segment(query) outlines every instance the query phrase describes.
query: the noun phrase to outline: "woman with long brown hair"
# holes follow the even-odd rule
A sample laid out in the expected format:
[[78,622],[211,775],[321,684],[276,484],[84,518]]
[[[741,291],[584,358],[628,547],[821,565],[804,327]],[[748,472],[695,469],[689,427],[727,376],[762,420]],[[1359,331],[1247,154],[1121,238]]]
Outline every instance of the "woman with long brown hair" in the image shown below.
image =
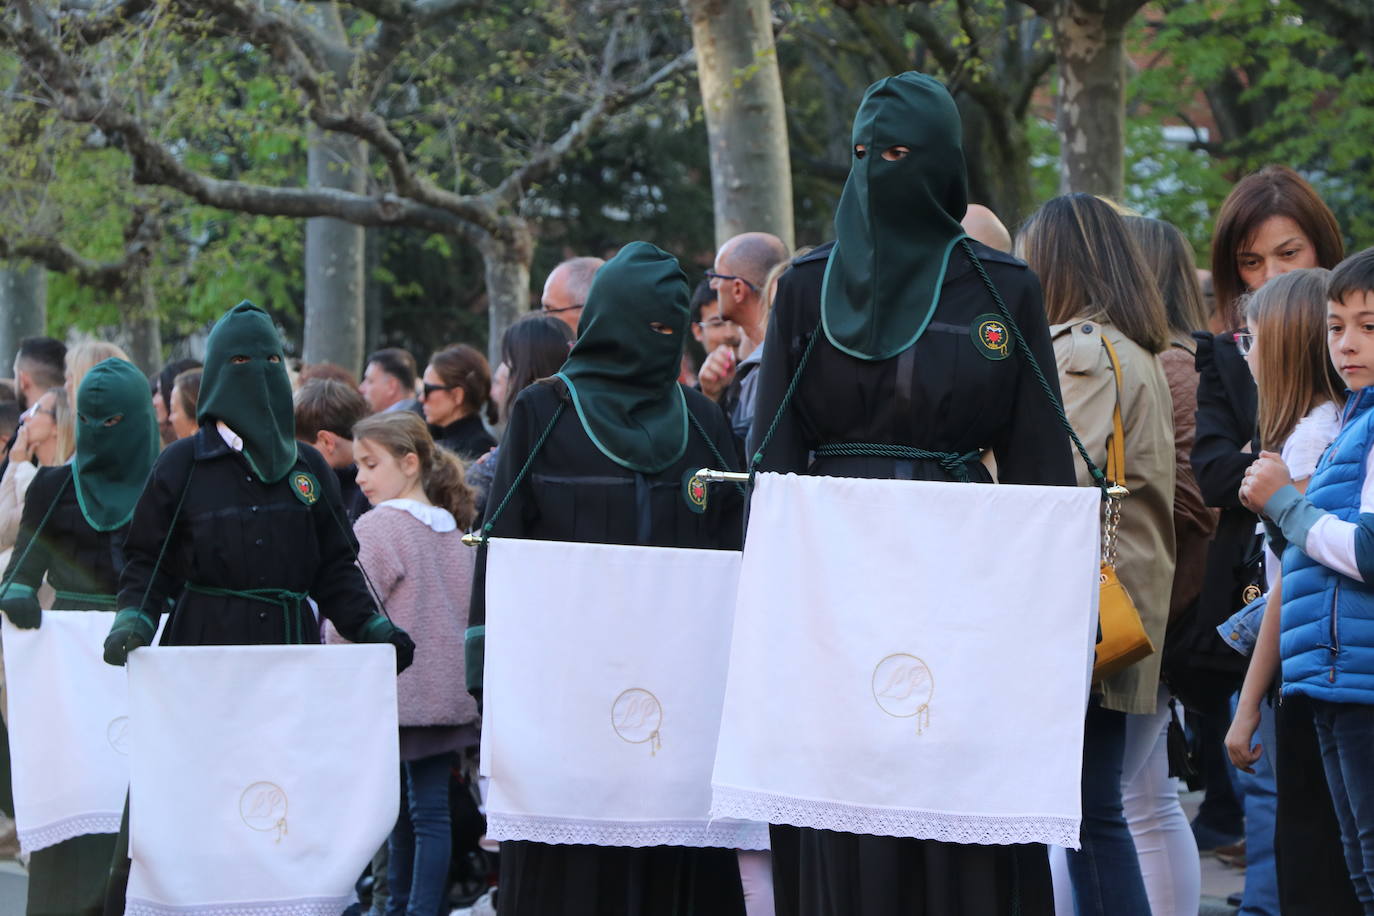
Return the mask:
[[[1175,476],[1171,397],[1157,354],[1169,347],[1169,326],[1159,291],[1121,217],[1111,205],[1088,194],[1072,194],[1049,200],[1029,219],[1018,239],[1017,251],[1041,278],[1065,408],[1070,421],[1100,468],[1105,466],[1115,410],[1119,407],[1125,433],[1125,485],[1131,493],[1122,503],[1116,571],[1134,602],[1153,646],[1163,645],[1174,565],[1173,503]],[[1157,711],[1160,657],[1158,652],[1095,684],[1086,717],[1083,756],[1083,819],[1081,851],[1068,853],[1068,868],[1078,915],[1149,916],[1150,907],[1136,851],[1123,814],[1122,772],[1137,772],[1144,760],[1125,760],[1128,717],[1154,717]],[[1092,484],[1087,466],[1078,463],[1079,485]]]
[[[1275,745],[1297,753],[1290,766],[1276,765],[1272,780],[1262,772],[1242,778],[1248,783],[1244,815],[1234,795],[1223,739],[1230,720],[1229,700],[1244,680],[1246,662],[1218,637],[1215,629],[1239,609],[1238,596],[1257,574],[1249,560],[1258,555],[1257,517],[1241,505],[1237,494],[1245,471],[1258,456],[1256,387],[1237,345],[1236,333],[1245,334],[1239,299],[1289,270],[1336,267],[1344,253],[1338,222],[1312,186],[1289,167],[1269,166],[1240,180],[1219,209],[1212,239],[1211,260],[1218,321],[1227,331],[1217,335],[1197,334],[1198,403],[1197,433],[1191,459],[1205,502],[1221,511],[1189,645],[1181,667],[1190,672],[1185,696],[1198,728],[1207,792],[1193,826],[1201,849],[1208,850],[1246,837],[1247,874],[1246,907],[1288,913],[1353,913],[1353,892],[1348,892],[1339,838],[1306,701],[1298,696],[1274,709]],[[1276,833],[1276,869],[1265,868],[1266,848]]]

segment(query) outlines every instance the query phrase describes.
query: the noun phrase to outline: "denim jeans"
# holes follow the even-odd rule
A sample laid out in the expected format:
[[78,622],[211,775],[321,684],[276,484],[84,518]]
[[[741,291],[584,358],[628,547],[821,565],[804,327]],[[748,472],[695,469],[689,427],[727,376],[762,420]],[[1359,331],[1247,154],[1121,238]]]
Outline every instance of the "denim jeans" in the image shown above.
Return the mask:
[[1095,699],[1087,710],[1083,748],[1081,850],[1067,852],[1069,874],[1073,888],[1075,912],[1079,916],[1151,916],[1137,852],[1124,815],[1121,786],[1126,732],[1126,714],[1103,709]]
[[1277,804],[1277,790],[1272,760],[1275,749],[1274,708],[1265,700],[1260,702],[1260,724],[1255,740],[1263,746],[1263,753],[1253,766],[1253,774],[1236,770],[1236,780],[1242,790],[1245,814],[1246,862],[1244,892],[1238,916],[1280,916],[1279,892],[1274,847]]
[[388,843],[389,859],[387,872],[390,891],[386,912],[387,916],[436,916],[446,912],[451,846],[449,795],[450,768],[455,757],[451,752],[402,763],[403,799],[399,818]]
[[1328,783],[1341,832],[1347,866],[1355,887],[1356,896],[1368,916],[1374,916],[1374,705],[1351,703],[1332,703],[1313,699],[1311,705],[1316,731]]

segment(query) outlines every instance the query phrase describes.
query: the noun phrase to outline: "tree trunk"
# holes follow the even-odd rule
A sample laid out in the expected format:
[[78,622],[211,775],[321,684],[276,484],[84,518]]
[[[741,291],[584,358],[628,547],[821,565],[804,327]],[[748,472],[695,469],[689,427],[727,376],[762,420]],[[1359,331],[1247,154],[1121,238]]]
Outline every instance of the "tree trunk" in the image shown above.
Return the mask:
[[794,245],[792,190],[785,111],[768,0],[682,0],[691,19],[710,149],[716,244],[745,231],[766,231],[779,236],[790,250]]
[[[1124,25],[1130,18],[1125,9],[1113,10],[1111,4],[1101,4],[1105,9],[1095,10],[1079,0],[1059,0],[1051,20],[1061,81],[1057,101],[1057,125],[1061,146],[1061,191],[1084,192],[1120,200],[1124,194],[1124,86],[1125,80]],[[1139,4],[1132,1],[1125,5],[1132,14]]]
[[130,358],[144,373],[150,375],[160,370],[163,365],[162,344],[160,332],[160,319],[156,297],[151,279],[145,269],[134,271],[130,274],[127,287],[119,293],[119,304],[122,323],[126,331],[128,343],[127,351]]
[[365,230],[364,310],[365,318],[364,353],[371,353],[380,348],[383,331],[383,305],[381,285],[376,278],[376,270],[381,264],[385,240],[380,229],[374,228]]
[[1034,207],[1031,167],[1031,149],[1024,123],[1009,117],[1001,127],[972,99],[959,98],[963,126],[963,139],[969,182],[969,201],[990,207],[1013,232]]
[[[305,315],[302,360],[306,363],[333,362],[357,374],[363,367],[365,326],[365,275],[366,247],[364,227],[331,218],[313,218],[306,221],[305,262]],[[366,150],[360,139],[312,128],[309,135],[308,160],[308,183],[311,188],[332,188],[361,194],[366,192]],[[306,17],[331,39],[347,45],[347,38],[337,8],[332,4],[320,4]],[[328,62],[340,87],[349,85],[349,57]]]
[[531,305],[530,282],[530,270],[533,252],[533,238],[526,224],[521,219],[516,226],[515,239],[507,244],[487,237],[479,246],[483,258],[489,322],[488,357],[493,368],[499,363],[502,339],[507,328],[528,311]]
[[21,339],[46,334],[46,269],[33,264],[22,266],[16,264],[0,267],[0,362],[4,367],[3,374],[10,374]]

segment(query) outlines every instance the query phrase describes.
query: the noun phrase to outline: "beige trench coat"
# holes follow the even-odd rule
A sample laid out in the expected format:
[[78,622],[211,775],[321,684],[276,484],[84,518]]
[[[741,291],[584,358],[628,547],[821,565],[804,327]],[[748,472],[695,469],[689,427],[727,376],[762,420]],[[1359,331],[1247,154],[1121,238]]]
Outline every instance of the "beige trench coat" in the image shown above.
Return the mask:
[[[1104,708],[1135,714],[1152,714],[1156,709],[1161,655],[1168,617],[1175,560],[1173,512],[1176,468],[1171,394],[1159,359],[1131,341],[1113,326],[1093,319],[1051,326],[1060,383],[1068,417],[1093,459],[1104,471],[1117,393],[1114,376],[1102,339],[1105,334],[1115,348],[1123,371],[1120,399],[1125,435],[1126,485],[1131,494],[1122,503],[1117,574],[1135,603],[1156,652],[1098,685]],[[1079,485],[1091,485],[1091,476],[1081,460],[1077,461]]]

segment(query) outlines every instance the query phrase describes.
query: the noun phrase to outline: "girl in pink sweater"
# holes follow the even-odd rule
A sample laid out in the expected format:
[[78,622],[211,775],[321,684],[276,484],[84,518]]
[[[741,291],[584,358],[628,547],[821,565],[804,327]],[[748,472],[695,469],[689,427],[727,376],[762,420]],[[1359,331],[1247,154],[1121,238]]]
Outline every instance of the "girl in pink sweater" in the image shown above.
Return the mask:
[[404,804],[388,844],[389,916],[437,913],[446,897],[450,855],[449,774],[457,752],[478,743],[478,711],[465,686],[463,643],[467,623],[474,554],[460,542],[475,513],[473,490],[466,484],[462,466],[454,455],[435,445],[423,421],[407,410],[368,417],[354,427],[353,444],[359,487],[374,508],[358,520],[354,528],[360,544],[359,562],[394,621],[412,635],[417,645],[414,663],[397,680]]

